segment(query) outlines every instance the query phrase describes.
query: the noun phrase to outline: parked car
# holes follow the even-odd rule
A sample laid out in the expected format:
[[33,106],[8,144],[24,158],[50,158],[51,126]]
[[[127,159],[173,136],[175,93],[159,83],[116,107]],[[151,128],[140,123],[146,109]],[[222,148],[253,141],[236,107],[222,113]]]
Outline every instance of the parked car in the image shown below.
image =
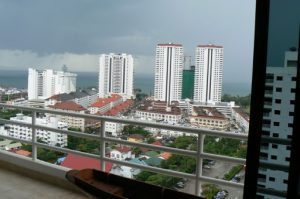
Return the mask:
[[228,195],[228,191],[226,190],[221,190],[223,191],[219,191],[214,197],[214,199],[225,199]]
[[240,181],[242,179],[238,176],[234,176],[236,177],[233,177],[231,181],[236,183]]
[[203,165],[203,168],[208,169],[212,168],[208,165]]
[[175,187],[178,188],[184,188],[185,186],[185,185],[182,181],[178,181],[180,182],[176,183]]
[[208,160],[208,165],[212,166],[215,165],[216,161],[214,160]]

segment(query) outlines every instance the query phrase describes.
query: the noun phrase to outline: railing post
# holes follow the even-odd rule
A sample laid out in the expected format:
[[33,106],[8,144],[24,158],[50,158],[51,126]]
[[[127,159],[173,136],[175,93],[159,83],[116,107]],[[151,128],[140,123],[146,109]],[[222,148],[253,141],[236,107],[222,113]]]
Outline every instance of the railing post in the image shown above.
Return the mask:
[[105,121],[103,120],[101,120],[100,135],[100,159],[101,165],[101,169],[104,173],[106,171],[105,166],[105,162],[103,158],[105,157],[105,140],[104,142],[105,134]]
[[201,192],[201,184],[199,180],[199,177],[202,176],[202,170],[203,158],[202,160],[201,156],[203,152],[203,148],[205,135],[201,134],[198,134],[197,147],[196,169],[195,190],[195,195],[196,195],[200,196]]
[[37,140],[36,135],[36,115],[37,115],[36,111],[33,111],[32,114],[32,160],[35,161],[37,160],[37,149],[36,144]]

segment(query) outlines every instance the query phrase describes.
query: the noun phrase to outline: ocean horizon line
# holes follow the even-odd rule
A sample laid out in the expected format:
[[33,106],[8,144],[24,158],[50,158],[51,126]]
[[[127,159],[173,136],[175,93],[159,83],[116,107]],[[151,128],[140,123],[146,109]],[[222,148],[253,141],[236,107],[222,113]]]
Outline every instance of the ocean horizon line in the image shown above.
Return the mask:
[[[0,69],[0,86],[5,87],[15,87],[21,89],[27,89],[27,70],[4,70]],[[251,90],[251,82],[244,82],[224,81],[223,84],[222,94],[226,94],[244,96],[250,94]],[[154,92],[154,75],[138,74],[135,73],[134,80],[134,88],[138,88],[142,90],[142,92],[149,94]],[[98,87],[98,73],[92,72],[76,72],[78,76],[77,77],[77,88],[83,88]]]

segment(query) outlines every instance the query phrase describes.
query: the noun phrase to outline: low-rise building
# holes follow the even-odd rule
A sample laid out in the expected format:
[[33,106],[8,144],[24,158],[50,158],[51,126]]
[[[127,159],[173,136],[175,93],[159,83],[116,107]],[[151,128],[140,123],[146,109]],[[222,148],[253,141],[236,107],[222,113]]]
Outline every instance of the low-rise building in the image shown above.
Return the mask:
[[205,128],[219,130],[228,130],[226,129],[230,127],[230,121],[226,116],[219,112],[216,108],[210,107],[193,107],[192,115],[190,117],[190,121],[191,125],[201,128]]
[[110,158],[123,161],[127,159],[131,159],[136,157],[135,156],[131,151],[131,148],[124,146],[118,146],[120,147],[116,147],[116,148],[111,150],[110,153]]
[[111,122],[106,122],[105,125],[105,131],[107,136],[118,137],[121,135],[123,127],[123,125],[119,123]]
[[129,107],[133,105],[133,100],[127,100],[113,107],[102,115],[111,116],[117,116],[124,112],[128,110]]
[[[14,142],[11,140],[2,140],[4,141],[0,141],[0,150],[13,150],[11,149],[16,150],[18,149],[23,145],[19,142]],[[4,132],[0,132],[1,135]],[[3,134],[6,136],[8,135]]]
[[[72,101],[67,101],[65,102],[57,103],[54,105],[47,106],[49,107],[47,108],[58,110],[62,110],[66,112],[75,113],[82,113],[82,114],[86,112],[86,109],[82,106]],[[65,115],[56,115],[57,119],[58,117],[60,121],[67,123],[69,127],[74,128],[78,128],[82,131],[84,130],[85,126],[85,119],[83,118]]]
[[[68,146],[67,145],[67,135],[65,134],[57,133],[40,129],[36,129],[36,135],[37,139],[40,139],[41,141],[53,146],[58,145],[62,147]],[[32,128],[20,125],[12,124],[6,124],[5,127],[9,136],[25,140],[32,140]],[[46,117],[42,118],[36,118],[36,125],[39,125],[52,128],[67,130],[69,128],[68,127],[67,123],[58,121],[58,119],[54,117]],[[10,120],[27,124],[31,124],[32,122],[32,117],[26,116],[20,113],[15,117],[11,117]]]
[[249,124],[250,118],[248,114],[240,108],[233,108],[232,117],[235,121],[240,127],[244,132],[248,133],[249,129]]
[[[116,101],[113,103],[108,103],[101,108],[99,107],[91,107],[88,109],[92,112],[90,113],[93,114],[108,116],[120,116],[123,112],[127,111],[129,107],[133,105],[133,100],[127,100],[119,104],[119,99],[116,95]],[[120,123],[110,122],[106,122],[105,125],[105,131],[107,136],[118,137],[121,135],[122,131],[124,125]],[[86,120],[87,127],[88,126],[100,126],[100,122],[99,120],[89,119],[90,120]],[[106,97],[106,101],[108,101],[107,99]],[[111,108],[108,110],[106,109]],[[101,111],[98,110],[102,109],[101,110]]]
[[56,103],[60,103],[68,101],[72,101],[84,107],[85,108],[87,108],[92,104],[97,101],[98,97],[98,93],[97,90],[93,89],[84,89],[86,90],[82,90],[74,92],[68,93],[70,94],[65,93],[54,95],[49,98],[45,100],[45,107],[47,107],[51,105],[55,105]]
[[90,114],[103,114],[110,110],[114,107],[122,103],[123,102],[123,98],[120,95],[116,94],[112,94],[110,97],[106,98],[101,98],[97,99],[97,101],[91,105],[88,109],[90,112]]
[[[240,106],[236,106],[234,101],[229,101],[231,102],[193,102],[192,105],[194,107],[207,107],[214,108],[227,117],[227,118],[231,118],[232,116],[232,110],[234,107],[238,107]],[[192,108],[191,111],[190,113],[192,113]]]
[[9,105],[20,106],[27,106],[28,104],[28,100],[27,100],[24,98],[19,98],[11,100],[10,100],[5,103]]
[[[88,168],[101,170],[101,164],[100,160],[93,158],[83,156],[75,154],[69,153],[64,159],[61,163],[61,166],[77,170],[87,169]],[[105,172],[109,173],[111,171],[113,164],[109,162],[105,162]]]
[[[121,176],[129,178],[133,178],[141,172],[141,170],[140,169],[121,165],[114,165],[110,173]],[[137,158],[135,158],[130,160],[127,162],[139,165],[147,166],[147,162],[146,164],[144,160]]]
[[143,142],[144,140],[144,136],[143,136],[139,134],[133,134],[127,137],[128,142],[129,141],[134,142]]
[[174,102],[169,106],[168,107],[166,102],[158,101],[146,101],[145,103],[141,105],[139,109],[136,110],[136,117],[138,117],[144,120],[162,121],[174,124],[178,123],[182,118],[181,110],[180,109],[177,105],[179,104]]
[[172,155],[172,153],[168,152],[162,152],[159,156],[159,158],[161,158],[165,160],[168,160]]

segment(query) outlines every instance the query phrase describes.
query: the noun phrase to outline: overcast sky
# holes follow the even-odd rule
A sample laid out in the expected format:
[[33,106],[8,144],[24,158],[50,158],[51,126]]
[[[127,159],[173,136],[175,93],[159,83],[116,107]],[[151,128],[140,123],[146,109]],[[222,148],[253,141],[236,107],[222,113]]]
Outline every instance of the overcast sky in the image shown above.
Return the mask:
[[67,65],[70,71],[91,71],[98,72],[98,56],[102,53],[131,53],[135,59],[135,71],[136,75],[145,74],[153,75],[155,48],[157,43],[173,42],[183,44],[185,54],[194,57],[196,45],[211,43],[224,46],[224,81],[231,82],[250,82],[252,70],[252,58],[254,30],[255,0],[249,0],[22,0],[0,0],[0,69],[27,69],[27,67],[60,69],[63,64]]

